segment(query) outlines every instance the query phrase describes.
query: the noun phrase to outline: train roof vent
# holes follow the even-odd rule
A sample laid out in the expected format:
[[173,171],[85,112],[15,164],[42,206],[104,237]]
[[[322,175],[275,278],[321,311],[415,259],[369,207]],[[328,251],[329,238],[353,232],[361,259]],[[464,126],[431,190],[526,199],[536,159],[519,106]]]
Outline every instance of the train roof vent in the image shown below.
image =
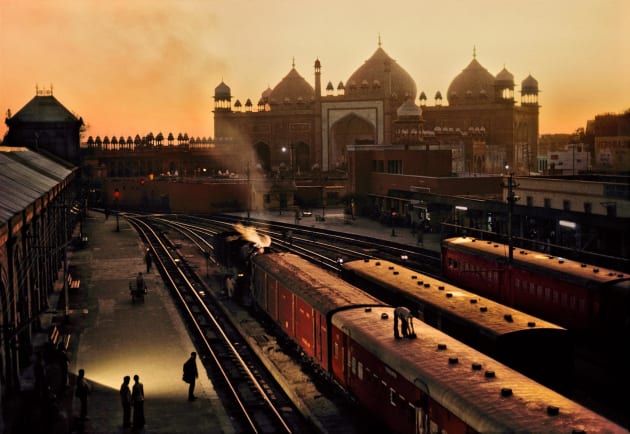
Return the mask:
[[595,273],[599,273],[600,269],[599,271],[599,268],[594,268],[593,271]]
[[399,271],[395,271],[394,270],[393,275],[399,275]]
[[498,244],[494,244],[493,248],[494,247],[497,248],[500,246]]
[[482,366],[480,363],[477,363],[476,362],[472,363],[472,367],[471,365],[473,371],[477,371],[481,370]]
[[547,414],[551,416],[555,416],[559,414],[559,407],[550,405],[550,406],[547,407]]
[[563,264],[565,261],[563,259],[559,259],[558,262],[559,264]]
[[485,372],[484,376],[487,378],[495,378],[496,376],[495,372],[491,370],[489,370]]
[[554,257],[555,256],[551,255],[546,256],[549,258],[547,259],[554,259]]
[[511,314],[506,314],[505,313],[504,318],[507,322],[513,322],[513,318]]
[[431,286],[430,283],[426,283],[425,282],[424,287],[429,288]]
[[417,283],[417,285],[422,285],[425,283],[421,280],[420,279]]
[[609,272],[608,276],[614,276],[615,274],[616,273],[610,272]]
[[447,349],[447,345],[441,343],[437,345],[437,349],[440,350],[445,350]]
[[512,396],[513,393],[511,388],[509,388],[505,387],[501,389],[501,396],[505,397],[509,397]]
[[439,291],[440,290],[444,290],[445,289],[444,285],[439,285],[441,286],[438,286]]
[[621,278],[625,276],[621,273],[620,273],[616,275],[618,276],[617,277]]
[[586,434],[586,431],[583,429],[573,429],[572,432],[572,434]]
[[536,325],[537,324],[533,321],[530,321],[527,323],[528,327],[535,327]]
[[472,241],[472,242],[476,242],[477,240],[473,238]]
[[457,364],[459,362],[457,357],[449,357],[449,364]]
[[417,276],[416,275],[412,275],[411,278],[413,280],[417,279]]
[[470,303],[473,304],[475,304],[479,301],[476,299],[470,299]]
[[389,270],[393,270],[395,268],[393,266],[389,266],[388,268]]
[[372,310],[372,308],[370,307],[365,307],[364,311],[367,312],[371,312]]
[[519,254],[520,253],[522,255],[527,255],[527,252],[523,250],[520,250]]
[[385,320],[389,318],[389,317],[388,313],[385,312],[381,314],[381,319]]
[[490,245],[492,244],[492,241],[487,241],[487,244]]
[[480,311],[484,313],[487,312],[488,308],[486,306],[482,306],[481,308],[480,306]]
[[381,265],[380,261],[377,261],[375,264],[375,266],[380,266]]
[[368,258],[364,258],[364,260],[362,260],[366,263],[369,263],[370,259]]
[[446,297],[448,298],[452,298],[453,296],[453,294],[449,292],[450,293],[446,293]]

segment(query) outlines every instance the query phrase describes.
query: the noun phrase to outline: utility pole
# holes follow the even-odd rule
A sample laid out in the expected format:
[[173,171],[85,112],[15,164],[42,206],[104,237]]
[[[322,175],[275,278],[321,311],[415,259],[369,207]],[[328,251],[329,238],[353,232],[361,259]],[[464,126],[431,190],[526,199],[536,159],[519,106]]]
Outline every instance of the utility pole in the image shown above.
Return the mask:
[[511,265],[513,261],[513,247],[512,224],[512,219],[514,208],[514,203],[519,200],[519,197],[514,194],[513,188],[516,186],[513,181],[513,173],[509,172],[509,167],[507,164],[505,167],[508,174],[508,178],[507,182],[508,192],[507,198],[508,208],[508,220],[507,224],[508,250],[509,250],[508,263]]

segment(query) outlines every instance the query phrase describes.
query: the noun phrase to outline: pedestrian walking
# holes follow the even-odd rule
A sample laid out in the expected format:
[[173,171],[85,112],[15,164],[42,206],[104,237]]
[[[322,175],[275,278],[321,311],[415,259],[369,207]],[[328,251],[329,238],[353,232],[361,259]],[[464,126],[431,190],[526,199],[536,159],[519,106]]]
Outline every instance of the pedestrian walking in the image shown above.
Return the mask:
[[196,396],[194,394],[195,384],[198,377],[198,372],[196,364],[196,352],[191,352],[190,358],[184,363],[183,368],[183,381],[189,384],[188,396],[188,400],[192,401],[196,400]]
[[75,395],[80,401],[80,420],[87,420],[88,418],[87,414],[88,396],[90,393],[90,387],[88,383],[85,378],[85,374],[84,369],[79,369],[76,381],[76,386]]
[[150,273],[151,268],[152,264],[152,256],[149,248],[147,248],[145,254],[145,258],[147,273]]
[[122,424],[123,428],[129,428],[131,425],[131,405],[132,399],[131,390],[129,386],[130,382],[130,376],[125,376],[121,385],[120,389],[120,393],[121,403],[123,410],[123,422]]
[[144,391],[143,384],[139,380],[139,375],[134,375],[134,384],[132,388],[132,393],[131,397],[133,408],[133,428],[137,430],[141,429],[145,426],[144,403],[145,398],[144,395]]

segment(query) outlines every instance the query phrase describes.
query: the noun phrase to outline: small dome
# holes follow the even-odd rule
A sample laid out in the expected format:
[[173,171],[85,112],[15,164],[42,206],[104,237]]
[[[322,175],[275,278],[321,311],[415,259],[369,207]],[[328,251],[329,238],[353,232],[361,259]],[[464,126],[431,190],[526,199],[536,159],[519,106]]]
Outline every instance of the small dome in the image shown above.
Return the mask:
[[524,94],[537,94],[539,90],[538,87],[538,82],[533,76],[532,78],[531,74],[523,80],[521,84],[521,93]]
[[497,85],[514,86],[514,76],[504,67],[496,76],[495,80]]
[[428,100],[427,99],[427,97],[424,91],[422,91],[419,97],[419,100],[424,101]]
[[407,117],[405,118],[413,117],[420,118],[422,114],[422,109],[414,103],[412,99],[407,99],[397,110],[397,114],[398,118],[402,118]]
[[340,81],[337,87],[338,90],[345,90],[345,87],[342,81]]
[[240,108],[242,105],[240,101],[240,100],[237,99],[234,105],[236,108]]
[[[468,104],[477,103],[483,89],[488,97],[483,100],[491,100],[490,96],[494,95],[494,91],[495,77],[491,74],[474,58],[469,65],[452,81],[448,89],[447,93],[449,104]],[[472,92],[472,97],[466,98],[456,98],[460,95],[467,95],[468,90]]]
[[437,100],[441,100],[443,98],[441,92],[439,91],[437,91],[434,98]]
[[331,81],[329,81],[326,87],[326,90],[329,91],[333,91],[334,89],[334,87]]
[[223,100],[227,99],[227,100],[231,99],[231,90],[229,86],[228,86],[222,81],[215,89],[214,98]]

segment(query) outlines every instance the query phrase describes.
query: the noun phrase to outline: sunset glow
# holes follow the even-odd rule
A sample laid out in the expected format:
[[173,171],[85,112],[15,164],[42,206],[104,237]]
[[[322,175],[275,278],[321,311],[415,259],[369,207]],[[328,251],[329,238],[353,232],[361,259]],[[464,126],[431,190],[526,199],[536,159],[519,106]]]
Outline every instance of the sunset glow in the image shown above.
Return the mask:
[[[623,0],[569,0],[514,2],[495,0],[424,2],[416,0],[403,0],[388,4],[329,1],[309,2],[234,0],[112,0],[101,2],[94,0],[0,1],[0,109],[16,113],[35,96],[35,88],[53,88],[54,97],[87,123],[86,136],[132,136],[153,133],[186,133],[194,137],[213,137],[213,89],[223,80],[231,89],[234,100],[257,102],[267,86],[274,87],[290,70],[294,60],[297,71],[312,84],[314,59],[322,61],[322,84],[344,82],[373,54],[381,37],[383,49],[416,80],[418,92],[425,91],[431,105],[436,91],[446,94],[449,84],[470,62],[475,48],[477,61],[495,76],[504,67],[514,75],[518,97],[521,81],[530,74],[540,83],[540,133],[567,133],[583,126],[597,114],[623,112],[630,107],[630,17],[630,2]],[[4,135],[7,126],[2,122],[0,135]]]

